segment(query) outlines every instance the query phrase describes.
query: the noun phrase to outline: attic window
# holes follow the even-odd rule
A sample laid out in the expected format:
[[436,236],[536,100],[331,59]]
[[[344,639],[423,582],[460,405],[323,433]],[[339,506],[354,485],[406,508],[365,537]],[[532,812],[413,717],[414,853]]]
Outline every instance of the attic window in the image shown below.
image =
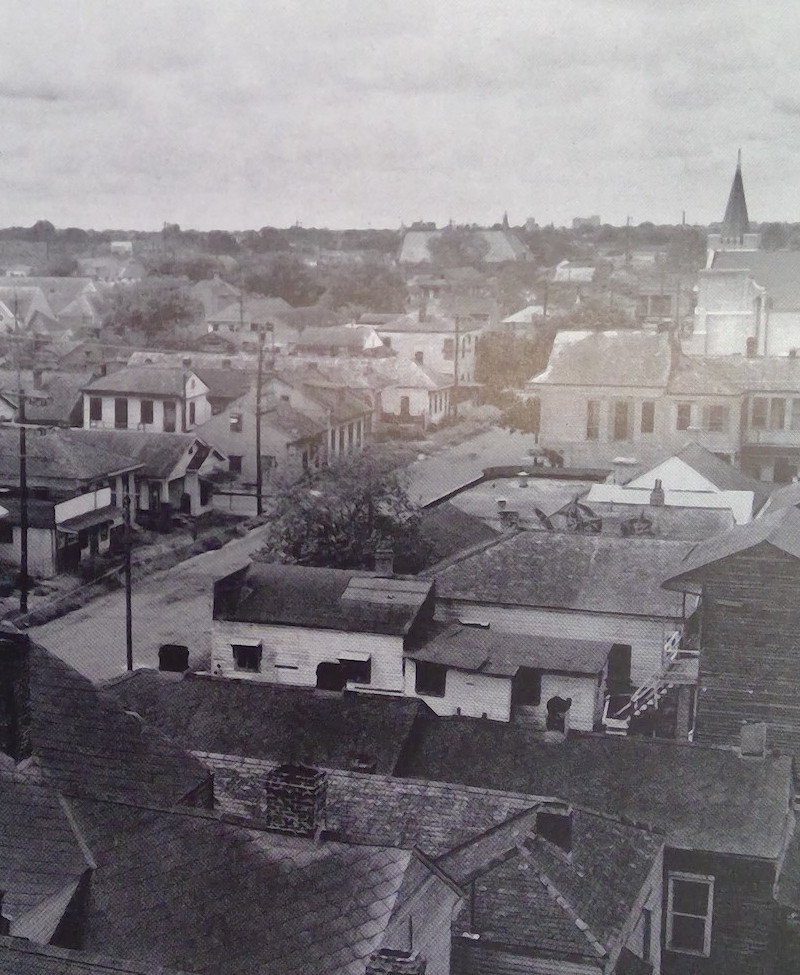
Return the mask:
[[710,953],[714,882],[714,877],[673,872],[669,874],[668,882],[667,935],[667,946],[669,950],[683,952],[707,957]]
[[230,416],[230,432],[242,432],[243,426],[243,418],[241,413],[232,413]]

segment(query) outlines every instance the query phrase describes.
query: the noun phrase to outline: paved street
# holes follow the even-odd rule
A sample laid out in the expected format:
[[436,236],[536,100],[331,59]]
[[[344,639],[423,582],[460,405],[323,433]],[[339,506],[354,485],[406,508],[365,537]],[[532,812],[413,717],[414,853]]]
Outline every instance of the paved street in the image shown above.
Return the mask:
[[[134,667],[157,667],[159,644],[173,642],[187,645],[190,649],[190,666],[207,660],[210,646],[212,585],[214,580],[241,565],[262,545],[263,528],[257,528],[242,538],[234,539],[221,549],[196,556],[171,568],[133,583],[133,627]],[[32,637],[91,679],[100,683],[125,671],[125,603],[124,588],[89,602],[80,609],[40,626],[28,629]]]

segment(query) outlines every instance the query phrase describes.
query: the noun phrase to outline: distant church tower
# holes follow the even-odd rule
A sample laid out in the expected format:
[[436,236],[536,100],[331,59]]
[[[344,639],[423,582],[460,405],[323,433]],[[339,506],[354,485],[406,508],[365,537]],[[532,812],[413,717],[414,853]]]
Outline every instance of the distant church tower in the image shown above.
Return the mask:
[[760,234],[751,232],[741,170],[741,150],[739,150],[737,163],[721,229],[721,233],[708,235],[708,265],[710,265],[715,252],[744,251],[760,250]]

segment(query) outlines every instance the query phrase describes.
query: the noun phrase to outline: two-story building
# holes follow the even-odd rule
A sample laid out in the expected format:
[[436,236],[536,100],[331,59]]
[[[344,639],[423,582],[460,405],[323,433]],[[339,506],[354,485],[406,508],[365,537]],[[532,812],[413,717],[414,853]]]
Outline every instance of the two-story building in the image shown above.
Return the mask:
[[211,407],[208,399],[209,387],[189,369],[161,368],[149,365],[123,368],[111,374],[99,378],[83,389],[83,425],[84,429],[133,430],[142,432],[187,433],[203,423],[211,416]]
[[429,313],[422,307],[418,312],[400,316],[387,323],[376,326],[376,330],[386,346],[399,355],[431,368],[435,371],[452,377],[454,386],[474,384],[477,341],[483,326],[470,318],[452,317]]

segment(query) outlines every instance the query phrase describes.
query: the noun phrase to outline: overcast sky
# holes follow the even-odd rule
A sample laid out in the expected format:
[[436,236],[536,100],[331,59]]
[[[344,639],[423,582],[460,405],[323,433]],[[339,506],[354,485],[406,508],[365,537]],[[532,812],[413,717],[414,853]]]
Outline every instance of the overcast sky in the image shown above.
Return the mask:
[[493,223],[508,209],[511,222],[567,223],[576,215],[600,214],[606,223],[679,222],[684,208],[690,223],[721,219],[739,146],[751,219],[800,221],[800,67],[797,6],[782,0],[393,0],[2,0],[5,43],[0,68],[0,225],[28,225],[41,218],[63,226],[157,229],[165,220],[200,229],[275,226],[396,226],[418,220]]

